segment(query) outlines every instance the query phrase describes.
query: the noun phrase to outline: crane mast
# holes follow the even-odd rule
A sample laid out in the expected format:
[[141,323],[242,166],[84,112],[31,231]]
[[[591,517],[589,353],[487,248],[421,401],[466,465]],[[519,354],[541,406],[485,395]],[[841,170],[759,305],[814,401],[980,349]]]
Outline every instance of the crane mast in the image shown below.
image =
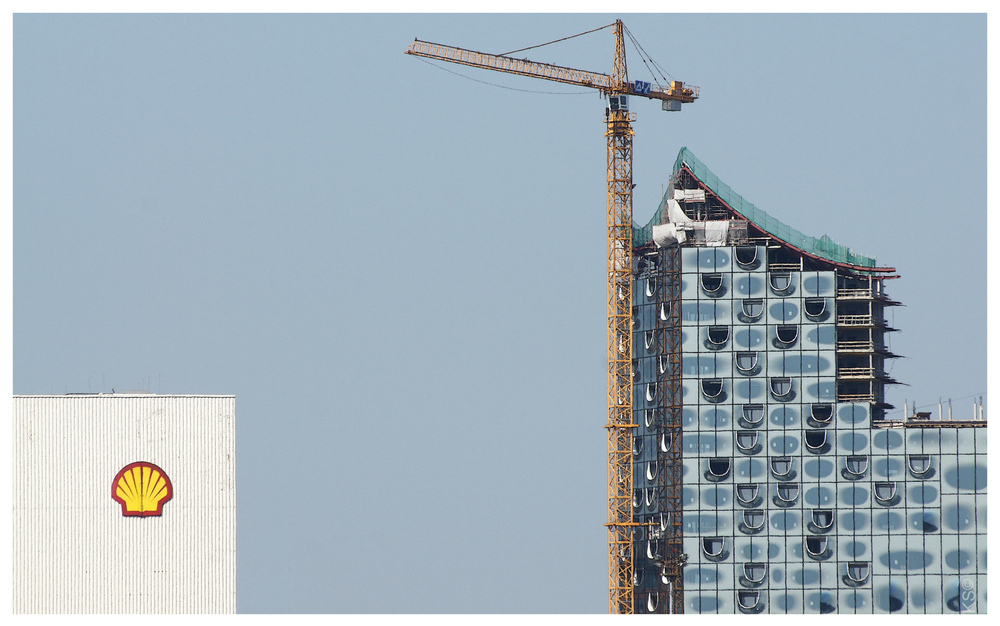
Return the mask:
[[633,576],[634,572],[633,533],[636,526],[632,509],[633,477],[632,454],[633,424],[632,277],[632,146],[634,134],[631,124],[636,116],[628,110],[628,96],[635,95],[663,101],[663,110],[678,110],[681,102],[692,102],[699,96],[698,89],[686,86],[681,81],[671,81],[669,88],[640,81],[630,82],[628,78],[622,21],[614,22],[615,50],[611,75],[541,63],[415,40],[406,50],[406,54],[597,89],[609,99],[605,114],[607,147],[607,210],[608,420],[606,426],[608,437],[608,522],[609,611],[613,614],[630,614],[634,612]]

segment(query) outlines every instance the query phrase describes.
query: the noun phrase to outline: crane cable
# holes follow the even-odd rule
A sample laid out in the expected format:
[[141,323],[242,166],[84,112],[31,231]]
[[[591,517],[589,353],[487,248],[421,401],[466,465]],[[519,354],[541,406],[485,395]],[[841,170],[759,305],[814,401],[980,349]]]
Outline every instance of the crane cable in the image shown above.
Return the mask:
[[614,26],[614,23],[566,37],[548,42],[500,54],[499,56],[508,56],[508,55],[544,46],[574,38],[583,35]]
[[672,75],[664,69],[647,53],[634,36],[623,23],[623,29],[639,53],[640,58],[651,74],[655,79],[657,72],[654,71],[645,60],[648,59],[658,71],[660,77],[665,80],[674,80]]

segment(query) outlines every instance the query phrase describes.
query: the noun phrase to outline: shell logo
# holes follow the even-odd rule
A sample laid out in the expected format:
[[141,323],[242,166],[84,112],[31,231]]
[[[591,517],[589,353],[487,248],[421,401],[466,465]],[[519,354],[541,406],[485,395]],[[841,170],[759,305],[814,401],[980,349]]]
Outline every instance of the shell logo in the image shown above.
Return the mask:
[[152,463],[143,461],[131,463],[122,468],[114,478],[112,486],[112,499],[121,504],[123,516],[161,516],[163,504],[172,499],[172,486],[169,478],[163,470]]

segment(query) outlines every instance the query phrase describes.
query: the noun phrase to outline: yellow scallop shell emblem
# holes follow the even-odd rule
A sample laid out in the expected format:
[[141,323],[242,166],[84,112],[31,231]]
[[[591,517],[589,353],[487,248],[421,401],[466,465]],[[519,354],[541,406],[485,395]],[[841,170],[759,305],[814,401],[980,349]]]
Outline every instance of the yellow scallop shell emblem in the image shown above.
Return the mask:
[[121,504],[123,516],[161,516],[163,504],[172,499],[172,486],[169,478],[161,468],[149,462],[134,462],[122,468],[115,477],[112,486],[112,499]]

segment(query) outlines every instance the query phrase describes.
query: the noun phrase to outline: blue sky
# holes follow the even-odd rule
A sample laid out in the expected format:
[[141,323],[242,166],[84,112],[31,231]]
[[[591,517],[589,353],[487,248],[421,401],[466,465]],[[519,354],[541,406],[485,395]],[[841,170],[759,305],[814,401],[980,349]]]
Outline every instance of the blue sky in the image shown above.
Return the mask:
[[[605,145],[601,98],[570,87],[454,66],[440,68],[402,53],[413,37],[496,53],[538,44],[622,19],[646,50],[676,78],[700,86],[701,99],[678,114],[661,112],[655,102],[635,102],[635,218],[644,224],[655,210],[679,147],[686,146],[733,189],[770,214],[809,235],[825,234],[900,271],[888,292],[907,306],[893,311],[894,378],[909,384],[890,391],[893,404],[977,395],[986,392],[986,15],[17,15],[13,22],[13,393],[24,394],[145,388],[162,393],[237,394],[239,612],[605,612]],[[523,57],[608,73],[614,39],[605,31],[523,53]],[[630,78],[649,78],[631,48]],[[971,399],[954,405],[971,416]]]

